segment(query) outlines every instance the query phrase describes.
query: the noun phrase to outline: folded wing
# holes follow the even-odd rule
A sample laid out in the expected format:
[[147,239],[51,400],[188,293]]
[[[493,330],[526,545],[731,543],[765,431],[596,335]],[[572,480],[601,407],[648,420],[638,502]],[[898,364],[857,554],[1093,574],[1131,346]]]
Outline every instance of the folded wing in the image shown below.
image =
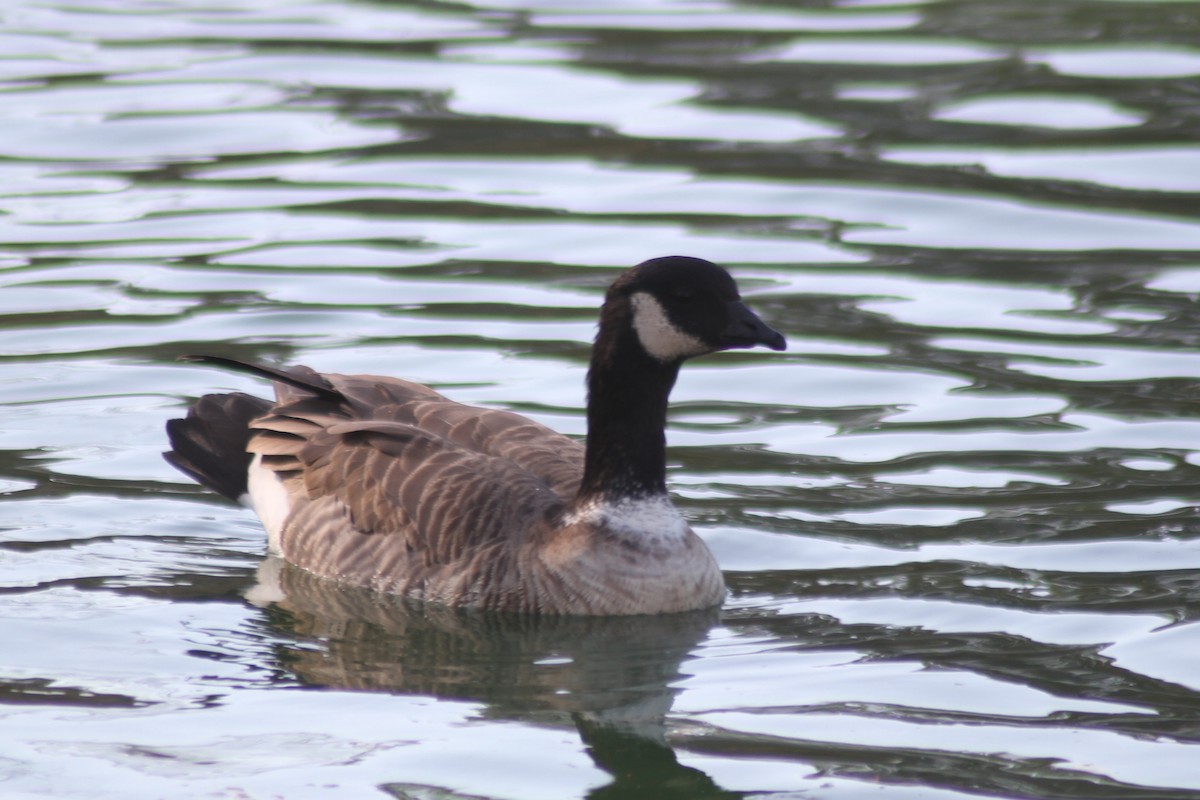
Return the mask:
[[420,585],[470,562],[475,572],[500,573],[498,561],[518,557],[526,542],[512,541],[514,530],[536,536],[544,527],[538,522],[561,507],[578,486],[583,460],[583,446],[519,415],[464,406],[448,400],[427,387],[405,381],[354,376],[323,375],[338,396],[314,394],[278,383],[279,404],[252,423],[248,451],[261,456],[260,465],[281,480],[291,509],[278,541],[285,558],[327,577],[374,575],[377,588],[421,596]]

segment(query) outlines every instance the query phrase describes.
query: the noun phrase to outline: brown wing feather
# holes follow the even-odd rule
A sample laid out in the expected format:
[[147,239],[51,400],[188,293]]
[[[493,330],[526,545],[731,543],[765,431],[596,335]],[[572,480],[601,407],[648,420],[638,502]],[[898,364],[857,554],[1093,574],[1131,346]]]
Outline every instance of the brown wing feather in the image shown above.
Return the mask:
[[[539,520],[571,496],[581,474],[583,446],[518,415],[469,407],[447,400],[425,386],[397,380],[326,375],[346,400],[342,403],[308,397],[276,405],[271,413],[255,421],[250,451],[265,454],[264,464],[284,477],[294,505],[280,544],[288,559],[331,577],[374,573],[387,590],[419,594],[419,586],[435,571],[450,564],[487,563],[490,573],[522,546],[521,538],[540,530]],[[286,387],[282,396],[295,397]]]
[[325,375],[346,398],[355,418],[393,421],[412,425],[429,434],[439,436],[468,450],[504,459],[541,478],[565,499],[575,495],[582,474],[584,451],[583,444],[518,414],[469,406],[449,400],[427,386],[403,380],[363,376]]

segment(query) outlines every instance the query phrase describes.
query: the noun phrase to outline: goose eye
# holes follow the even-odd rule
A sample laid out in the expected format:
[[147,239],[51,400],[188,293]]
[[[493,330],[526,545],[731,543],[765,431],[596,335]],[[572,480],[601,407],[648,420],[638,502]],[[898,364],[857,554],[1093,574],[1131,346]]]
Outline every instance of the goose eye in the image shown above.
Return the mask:
[[694,293],[688,289],[678,289],[673,294],[674,299],[686,303],[694,299]]

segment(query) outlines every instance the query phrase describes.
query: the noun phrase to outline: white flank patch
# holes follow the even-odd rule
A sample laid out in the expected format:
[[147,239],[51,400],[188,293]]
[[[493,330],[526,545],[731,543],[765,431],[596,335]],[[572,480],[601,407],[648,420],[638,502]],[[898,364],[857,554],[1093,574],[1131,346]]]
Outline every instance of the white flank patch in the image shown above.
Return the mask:
[[711,348],[695,337],[681,330],[670,321],[663,306],[650,294],[643,292],[632,294],[631,301],[633,312],[633,326],[644,349],[653,357],[661,361],[672,361],[709,352]]
[[261,454],[256,454],[248,470],[248,494],[239,499],[254,510],[268,533],[268,551],[275,554],[280,554],[280,535],[290,510],[290,501],[284,486],[276,474],[271,470],[261,466]]
[[568,524],[580,523],[604,526],[615,532],[640,541],[661,546],[681,541],[689,530],[686,521],[666,495],[611,501],[604,500],[591,503],[578,509],[564,520]]

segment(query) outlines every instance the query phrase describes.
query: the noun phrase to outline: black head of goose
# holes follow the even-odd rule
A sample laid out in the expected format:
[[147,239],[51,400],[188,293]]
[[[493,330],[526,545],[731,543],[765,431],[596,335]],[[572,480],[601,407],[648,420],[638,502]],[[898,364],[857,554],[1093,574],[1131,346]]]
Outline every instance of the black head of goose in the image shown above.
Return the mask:
[[275,382],[274,402],[240,393],[202,396],[183,419],[170,420],[168,461],[201,484],[253,507],[267,529],[270,549],[296,565],[333,580],[450,605],[536,613],[637,614],[685,611],[715,606],[724,599],[724,581],[712,555],[671,504],[665,487],[665,433],[667,401],[682,362],[691,356],[760,344],[781,351],[786,341],[741,303],[735,282],[724,269],[701,259],[676,256],[649,260],[621,274],[606,293],[588,375],[588,438],[585,446],[515,413],[461,405],[420,384],[378,376],[321,374],[302,366],[278,369],[207,356],[183,357],[249,372]]

